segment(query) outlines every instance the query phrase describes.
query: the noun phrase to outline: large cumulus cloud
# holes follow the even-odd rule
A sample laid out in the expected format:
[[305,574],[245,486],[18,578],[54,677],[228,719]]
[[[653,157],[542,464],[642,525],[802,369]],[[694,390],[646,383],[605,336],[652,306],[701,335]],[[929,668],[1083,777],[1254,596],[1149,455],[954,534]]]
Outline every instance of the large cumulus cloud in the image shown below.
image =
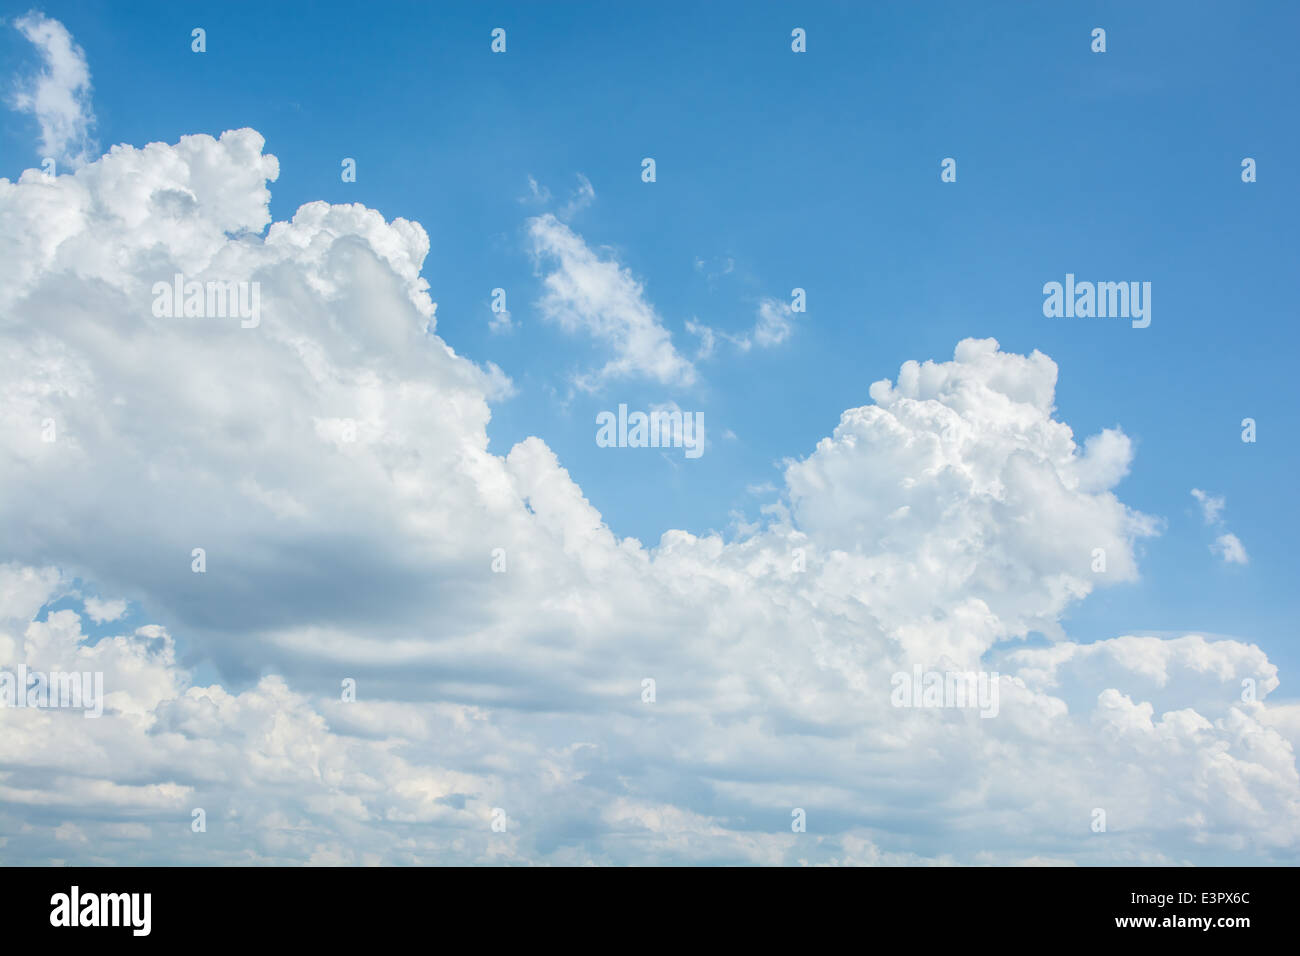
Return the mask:
[[[0,857],[8,861],[246,862],[929,862],[1270,860],[1294,855],[1300,823],[1293,709],[1266,703],[1279,678],[1261,650],[1241,641],[1127,636],[1080,646],[1061,630],[1062,613],[1097,587],[1136,579],[1141,542],[1159,523],[1124,506],[1113,490],[1132,464],[1132,443],[1116,428],[1080,443],[1052,407],[1058,367],[1046,356],[1005,354],[991,339],[960,342],[951,361],[906,364],[786,470],[781,503],[734,540],[670,530],[653,546],[614,535],[540,436],[500,456],[487,451],[491,403],[512,386],[501,370],[468,362],[440,339],[423,265],[429,244],[422,226],[356,206],[304,205],[289,222],[270,223],[268,186],[279,170],[253,130],[115,150],[71,175],[0,181],[0,530],[0,665],[103,671],[108,702],[99,721],[64,711],[0,710]],[[890,675],[917,667],[999,671],[999,715],[892,707]],[[154,316],[151,288],[179,272],[192,279],[259,282],[262,322]],[[104,619],[102,602],[127,599],[150,623],[126,626]],[[808,833],[790,832],[791,809],[807,810]],[[344,677],[358,681],[358,701],[339,700]],[[189,831],[195,807],[208,812],[207,833]],[[1094,808],[1107,810],[1107,832],[1090,830]],[[493,807],[508,813],[505,833],[490,829]],[[192,573],[191,550],[202,547],[208,571]]]

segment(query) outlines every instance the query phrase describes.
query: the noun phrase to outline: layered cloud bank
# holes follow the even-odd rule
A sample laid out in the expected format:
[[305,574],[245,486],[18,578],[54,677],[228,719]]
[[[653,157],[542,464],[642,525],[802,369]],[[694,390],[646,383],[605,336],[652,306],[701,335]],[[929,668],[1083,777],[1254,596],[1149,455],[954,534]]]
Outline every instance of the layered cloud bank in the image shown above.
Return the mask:
[[[1297,708],[1266,703],[1279,677],[1259,648],[1229,639],[1124,637],[1081,646],[1061,632],[1062,613],[1097,587],[1136,579],[1139,542],[1158,527],[1111,492],[1132,464],[1131,442],[1116,429],[1080,442],[1052,413],[1057,367],[1046,355],[1007,355],[991,340],[963,340],[950,362],[907,362],[786,471],[782,506],[736,540],[669,530],[654,547],[615,537],[541,438],[528,438],[503,457],[488,453],[489,404],[511,387],[502,371],[461,358],[436,335],[436,308],[420,275],[429,244],[422,226],[357,206],[304,205],[289,222],[270,223],[268,185],[279,169],[254,130],[113,151],[69,175],[0,180],[0,668],[104,673],[104,716],[93,720],[72,709],[0,709],[0,862],[684,863],[1262,862],[1293,859],[1300,836]],[[997,716],[972,708],[896,707],[894,674],[997,671]],[[179,275],[203,288],[258,283],[260,318],[157,314],[157,289]],[[659,323],[639,314],[614,326],[617,343],[638,342]],[[568,236],[544,222],[544,253],[564,258]],[[681,376],[670,346],[657,347],[665,380]],[[123,600],[153,623],[123,627]],[[587,262],[614,286],[626,278]]]

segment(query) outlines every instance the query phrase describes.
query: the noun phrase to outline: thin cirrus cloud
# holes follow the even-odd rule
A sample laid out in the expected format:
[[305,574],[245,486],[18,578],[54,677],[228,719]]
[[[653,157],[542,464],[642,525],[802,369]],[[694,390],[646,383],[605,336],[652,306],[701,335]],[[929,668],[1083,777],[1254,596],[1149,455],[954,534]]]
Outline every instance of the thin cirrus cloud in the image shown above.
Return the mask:
[[84,604],[86,614],[93,622],[98,624],[116,621],[123,617],[127,610],[127,602],[123,600],[110,600],[106,601],[91,597],[85,597]]

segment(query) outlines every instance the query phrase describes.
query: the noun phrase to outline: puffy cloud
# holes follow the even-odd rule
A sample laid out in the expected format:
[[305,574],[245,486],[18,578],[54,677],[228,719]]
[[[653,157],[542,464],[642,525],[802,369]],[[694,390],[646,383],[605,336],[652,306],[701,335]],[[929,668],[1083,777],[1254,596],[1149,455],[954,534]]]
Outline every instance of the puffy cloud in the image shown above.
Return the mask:
[[[1083,646],[1065,639],[1061,615],[1096,587],[1136,579],[1137,550],[1156,524],[1114,496],[1133,451],[1118,428],[1079,444],[1052,408],[1058,368],[1047,356],[1005,354],[993,340],[964,340],[948,362],[908,362],[801,459],[786,463],[782,502],[732,540],[668,530],[653,547],[615,536],[543,440],[531,436],[500,457],[486,450],[491,400],[509,385],[501,371],[467,362],[440,339],[422,268],[429,244],[421,226],[356,206],[304,205],[289,222],[269,223],[267,186],[279,169],[254,131],[116,149],[73,175],[0,182],[0,349],[0,523],[10,564],[0,566],[0,666],[103,673],[106,702],[99,720],[68,710],[0,708],[0,855],[4,862],[739,862],[772,863],[1195,862],[1286,859],[1300,841],[1295,708],[1266,701],[1279,679],[1260,649],[1236,640],[1121,638]],[[614,370],[680,376],[682,363],[624,269],[596,258],[567,226],[540,217],[542,252],[560,261],[548,294],[623,350]],[[893,706],[890,675],[914,669],[999,671],[999,714]],[[260,283],[262,322],[154,316],[151,289],[178,271],[193,279]],[[153,623],[92,640],[71,597],[79,589],[128,601]],[[1108,833],[1089,831],[1093,809],[1107,809]],[[808,833],[791,832],[792,809],[807,811]],[[506,810],[507,832],[491,831],[492,809]],[[192,549],[205,549],[206,573],[192,572]],[[344,679],[356,680],[357,700],[341,700]],[[208,830],[190,832],[200,807]],[[1038,632],[1056,642],[1017,643]]]
[[1080,489],[1087,491],[1113,488],[1128,474],[1133,456],[1132,441],[1116,427],[1089,437],[1084,444],[1084,453],[1076,468]]
[[638,375],[664,384],[689,385],[696,379],[694,366],[678,353],[653,306],[646,300],[642,284],[613,258],[602,259],[577,233],[549,212],[527,221],[533,254],[540,267],[549,267],[543,278],[545,291],[539,304],[544,316],[570,333],[582,332],[612,350],[613,356],[597,373],[581,375],[577,380],[579,387],[593,389],[604,380]]
[[125,615],[127,608],[127,602],[123,600],[102,600],[88,596],[83,603],[88,617],[96,623],[102,623],[116,621]]
[[[924,619],[928,642],[936,640],[936,630],[950,631],[972,661],[996,640],[1037,630],[1055,635],[1062,610],[1101,583],[1133,580],[1138,574],[1131,544],[1155,531],[1154,519],[1125,508],[1107,488],[1123,473],[1118,467],[1096,465],[1103,446],[1094,443],[1080,456],[1069,427],[1051,418],[1057,366],[1038,351],[1027,357],[1001,353],[993,339],[962,341],[951,363],[904,363],[896,385],[883,380],[871,386],[872,405],[846,411],[831,437],[822,439],[809,459],[789,465],[786,476],[794,519],[814,539],[858,556],[872,580],[888,585],[872,606],[891,606],[914,629]],[[970,621],[941,623],[957,607],[992,612],[989,627],[975,627]],[[1107,557],[1103,576],[1092,569],[1098,549]],[[1106,442],[1128,452],[1123,435]]]
[[78,166],[89,160],[95,147],[91,135],[95,121],[90,95],[90,74],[85,55],[61,22],[35,11],[15,20],[13,25],[37,48],[44,65],[40,73],[19,87],[11,101],[13,108],[33,115],[39,124],[41,136],[40,146],[41,156]]

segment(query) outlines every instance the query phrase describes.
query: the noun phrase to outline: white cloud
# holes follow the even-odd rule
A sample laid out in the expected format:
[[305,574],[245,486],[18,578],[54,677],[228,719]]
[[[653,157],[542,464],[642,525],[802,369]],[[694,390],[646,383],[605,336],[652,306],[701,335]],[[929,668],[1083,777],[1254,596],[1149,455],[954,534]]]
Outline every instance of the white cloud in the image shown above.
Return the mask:
[[581,376],[575,384],[592,390],[606,380],[637,375],[668,385],[691,385],[695,379],[695,367],[675,350],[670,335],[644,294],[643,286],[613,258],[603,259],[590,249],[584,240],[554,215],[549,213],[528,220],[528,229],[537,263],[551,268],[543,277],[545,292],[539,304],[544,315],[570,333],[582,332],[611,349],[614,357],[595,374]]
[[91,134],[95,121],[90,95],[90,74],[84,53],[61,22],[36,11],[14,20],[14,25],[39,51],[43,66],[37,75],[20,85],[11,102],[14,109],[34,115],[41,132],[40,155],[77,167],[89,160],[95,147]]
[[580,172],[577,176],[578,186],[571,195],[569,200],[562,208],[558,215],[562,219],[566,221],[593,203],[596,195],[593,186],[588,178]]
[[102,623],[120,620],[125,614],[127,609],[127,602],[123,600],[102,600],[87,596],[84,601],[84,606],[88,617],[95,623]]
[[729,341],[741,352],[748,352],[756,345],[762,348],[771,348],[781,344],[789,339],[794,329],[795,314],[790,303],[768,297],[759,301],[755,324],[751,330],[737,334],[719,331],[693,320],[687,323],[687,330],[701,339],[701,347],[696,359],[705,359],[713,354],[717,338]]
[[696,354],[696,360],[702,360],[711,356],[715,348],[716,339],[714,331],[710,328],[701,324],[695,319],[690,319],[685,324],[686,331],[690,334],[697,336],[700,340],[700,344]]
[[1221,516],[1226,503],[1225,498],[1221,496],[1212,496],[1199,489],[1193,488],[1190,493],[1200,504],[1204,521],[1208,526],[1222,522]]
[[[1212,553],[1218,556],[1226,563],[1247,564],[1249,559],[1242,543],[1235,534],[1224,531],[1209,547]],[[1191,493],[1201,505],[1205,525],[1225,526],[1222,516],[1226,503],[1225,497],[1210,495],[1194,487]]]
[[[907,362],[783,474],[781,500],[732,538],[668,530],[653,547],[616,536],[540,437],[523,440],[502,457],[488,452],[489,402],[508,382],[458,355],[439,338],[422,268],[429,244],[421,226],[359,207],[310,203],[262,234],[277,165],[253,130],[114,151],[71,176],[0,183],[0,377],[0,527],[10,564],[0,567],[0,665],[104,672],[107,703],[97,721],[66,711],[0,708],[0,857],[5,863],[464,862],[1008,863],[1040,858],[1092,863],[1287,861],[1300,845],[1295,706],[1267,701],[1280,678],[1259,647],[1233,639],[1122,637],[1083,646],[1064,638],[1063,614],[1095,588],[1137,578],[1137,549],[1156,524],[1115,497],[1133,450],[1118,428],[1079,444],[1052,410],[1058,369],[1048,356],[1006,354],[991,340],[963,340],[949,362]],[[545,216],[532,222],[558,265],[557,301],[625,317],[610,326],[629,370],[680,376],[682,359],[652,329],[660,326],[627,273]],[[260,327],[151,315],[151,284],[174,273],[262,283]],[[890,674],[915,667],[999,670],[1000,716],[890,706]],[[76,610],[39,613],[77,580],[96,593],[120,595],[153,623],[89,643]],[[175,840],[197,806],[209,814],[203,839]],[[177,642],[221,678],[204,685],[176,651]],[[1112,834],[1090,833],[1092,808],[1107,808]],[[791,807],[809,811],[809,833],[789,832]],[[491,807],[507,809],[510,831],[491,832]],[[1029,649],[1017,639],[1037,630],[1058,641]],[[206,548],[207,573],[191,573],[192,548]],[[1106,575],[1090,570],[1094,548],[1108,554]],[[345,677],[357,680],[357,701],[339,699]],[[55,443],[40,440],[44,418],[59,424]],[[656,680],[657,701],[642,703],[643,679]],[[1244,678],[1257,682],[1257,699],[1242,701]]]
[[766,348],[781,344],[789,338],[793,330],[794,314],[790,303],[766,297],[759,303],[757,320],[752,335],[754,343],[761,347]]
[[1219,536],[1211,546],[1211,551],[1220,556],[1225,563],[1248,564],[1248,558],[1245,548],[1237,537],[1231,533],[1226,533]]

